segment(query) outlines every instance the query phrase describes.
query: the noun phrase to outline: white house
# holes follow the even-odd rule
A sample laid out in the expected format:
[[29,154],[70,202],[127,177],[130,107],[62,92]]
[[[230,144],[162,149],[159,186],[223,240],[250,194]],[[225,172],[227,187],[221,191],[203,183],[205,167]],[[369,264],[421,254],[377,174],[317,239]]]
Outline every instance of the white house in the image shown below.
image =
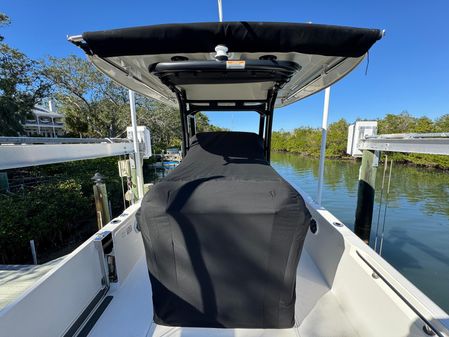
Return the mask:
[[58,137],[64,135],[64,115],[53,111],[52,105],[50,100],[49,105],[49,110],[41,106],[35,106],[32,111],[32,118],[26,120],[24,124],[23,123],[25,134],[28,136]]

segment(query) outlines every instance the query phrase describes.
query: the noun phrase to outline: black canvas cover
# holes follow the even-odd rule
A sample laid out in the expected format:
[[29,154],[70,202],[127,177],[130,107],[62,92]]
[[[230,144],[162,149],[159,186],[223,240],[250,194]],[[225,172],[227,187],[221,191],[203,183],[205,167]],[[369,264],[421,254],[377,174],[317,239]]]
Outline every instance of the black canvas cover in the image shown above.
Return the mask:
[[218,44],[225,44],[231,52],[293,52],[331,56],[354,57],[359,57],[365,54],[374,43],[381,38],[382,34],[380,30],[327,25],[298,23],[260,22],[218,22],[156,25],[91,32],[87,32],[82,35],[87,45],[82,46],[87,52],[103,57],[134,55],[146,55],[184,53],[211,53]]
[[288,328],[294,326],[296,268],[310,221],[310,215],[302,198],[295,189],[279,176],[264,158],[262,141],[257,134],[241,132],[198,133],[192,140],[191,148],[179,166],[151,190],[144,198],[137,217],[142,233],[153,292],[154,321],[159,324],[175,326],[238,328]]

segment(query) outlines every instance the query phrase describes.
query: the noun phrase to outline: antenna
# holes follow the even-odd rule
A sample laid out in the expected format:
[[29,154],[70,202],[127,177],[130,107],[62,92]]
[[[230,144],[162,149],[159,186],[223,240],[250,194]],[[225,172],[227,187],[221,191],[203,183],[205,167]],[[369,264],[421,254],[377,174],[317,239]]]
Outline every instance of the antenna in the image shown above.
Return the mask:
[[222,0],[218,0],[218,10],[219,18],[219,22],[223,22],[223,18],[222,5]]

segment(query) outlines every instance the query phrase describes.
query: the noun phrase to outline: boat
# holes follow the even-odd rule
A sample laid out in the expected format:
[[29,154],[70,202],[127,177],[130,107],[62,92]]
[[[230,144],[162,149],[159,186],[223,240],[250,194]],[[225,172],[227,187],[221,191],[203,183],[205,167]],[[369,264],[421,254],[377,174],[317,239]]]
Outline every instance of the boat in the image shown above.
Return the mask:
[[182,159],[181,152],[178,148],[174,147],[167,149],[165,154],[162,155],[162,163],[165,168],[170,169],[177,167]]
[[[178,167],[153,187],[143,199],[128,208],[61,261],[23,294],[0,311],[0,336],[112,336],[161,337],[178,336],[285,336],[317,337],[380,336],[449,336],[449,316],[328,211],[300,189],[296,189],[279,177],[269,164],[272,122],[275,108],[285,106],[319,92],[343,78],[364,60],[370,48],[384,36],[381,30],[311,24],[252,22],[220,22],[160,25],[85,33],[68,39],[84,50],[87,56],[98,69],[129,89],[180,109],[183,159]],[[196,133],[194,117],[198,111],[254,111],[260,114],[259,133],[226,132]]]

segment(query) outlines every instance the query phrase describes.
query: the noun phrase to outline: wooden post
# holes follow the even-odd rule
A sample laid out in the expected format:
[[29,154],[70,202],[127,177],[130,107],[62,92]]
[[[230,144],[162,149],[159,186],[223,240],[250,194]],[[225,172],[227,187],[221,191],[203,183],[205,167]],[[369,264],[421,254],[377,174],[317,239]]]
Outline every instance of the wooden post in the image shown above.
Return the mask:
[[33,264],[36,265],[38,264],[37,259],[37,255],[36,251],[35,244],[34,240],[30,240],[30,246],[33,260]]
[[359,176],[358,195],[354,229],[355,234],[361,238],[365,243],[369,244],[371,230],[375,192],[375,185],[378,162],[378,153],[370,150],[364,150],[363,153]]
[[92,178],[95,183],[93,187],[96,210],[98,229],[100,229],[110,222],[111,218],[108,199],[107,194],[106,186],[103,180],[104,176],[97,172]]

